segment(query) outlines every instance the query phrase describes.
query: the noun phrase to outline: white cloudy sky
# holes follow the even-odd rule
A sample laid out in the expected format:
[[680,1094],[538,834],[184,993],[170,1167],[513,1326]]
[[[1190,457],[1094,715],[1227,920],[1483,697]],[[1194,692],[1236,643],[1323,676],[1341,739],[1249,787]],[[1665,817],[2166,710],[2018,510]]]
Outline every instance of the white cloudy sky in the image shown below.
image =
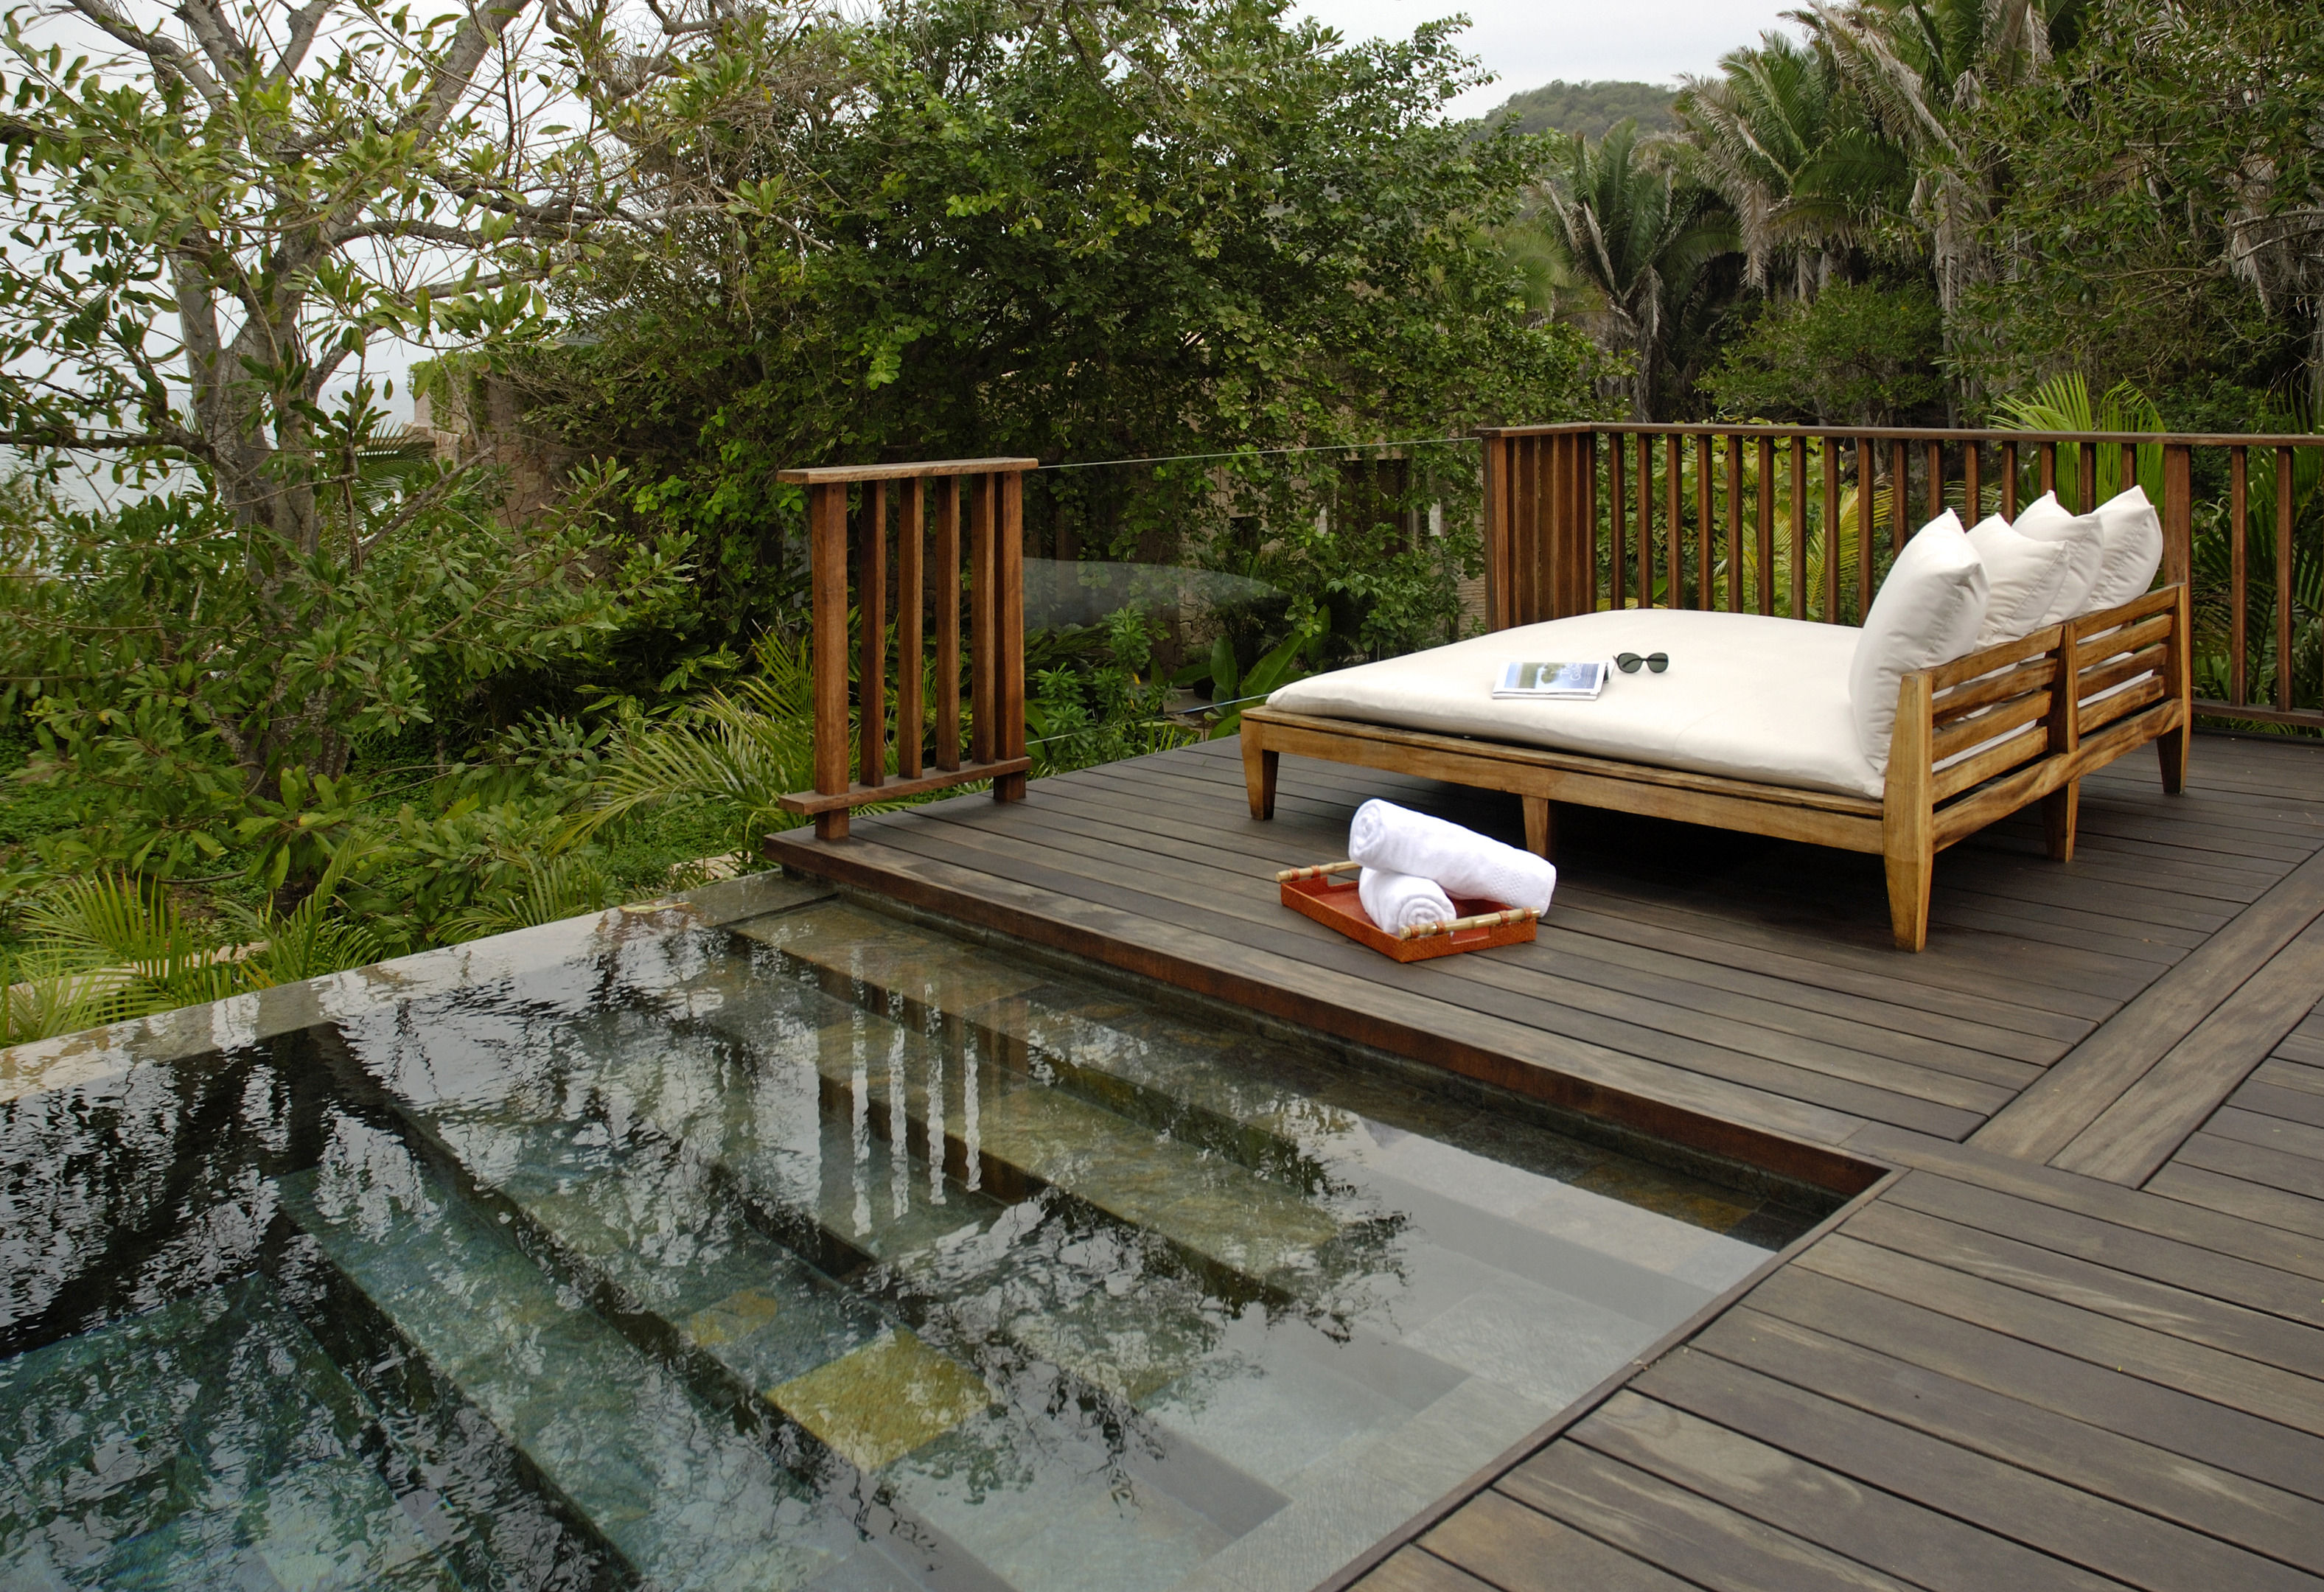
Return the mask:
[[1492,87],[1466,97],[1452,107],[1457,115],[1480,115],[1516,92],[1535,88],[1551,80],[1614,79],[1665,82],[1683,72],[1709,73],[1724,51],[1756,40],[1762,30],[1780,25],[1783,11],[1802,8],[1802,0],[1303,0],[1296,8],[1353,40],[1377,36],[1407,36],[1418,23],[1462,11],[1472,19],[1465,47],[1499,78]]

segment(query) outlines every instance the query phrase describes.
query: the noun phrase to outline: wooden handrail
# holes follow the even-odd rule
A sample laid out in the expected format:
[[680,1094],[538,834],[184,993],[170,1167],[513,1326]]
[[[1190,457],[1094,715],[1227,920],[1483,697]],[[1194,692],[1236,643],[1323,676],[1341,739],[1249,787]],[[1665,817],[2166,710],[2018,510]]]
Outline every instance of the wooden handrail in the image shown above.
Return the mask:
[[1578,421],[1475,428],[1473,434],[1481,437],[1584,436],[1609,434],[1696,437],[1765,437],[1772,439],[1833,437],[1932,442],[1946,445],[1966,442],[2054,445],[2125,443],[2149,446],[2253,447],[2324,447],[2324,434],[2116,432],[2080,432],[1997,429],[1766,425],[1694,422]]
[[[778,480],[807,486],[813,625],[814,789],[780,797],[784,810],[814,815],[819,840],[844,839],[853,807],[990,778],[996,801],[1022,799],[1028,767],[1025,733],[1022,479],[1037,459],[1006,457],[782,470]],[[968,500],[971,711],[971,756],[960,755],[960,514],[964,492]],[[886,686],[890,496],[895,500],[898,688],[897,775],[890,779]],[[850,489],[855,489],[856,599],[860,614],[855,778],[850,778],[848,648]],[[934,773],[924,768],[922,678],[924,579],[933,575],[936,675]],[[936,538],[932,561],[925,545],[930,519]]]
[[[2015,517],[2027,491],[2052,491],[2077,512],[2095,507],[2101,480],[2145,480],[2163,524],[2163,585],[2193,585],[2194,450],[2227,449],[2227,574],[2205,601],[2226,606],[2224,667],[2207,677],[2224,695],[2195,701],[2199,713],[2324,729],[2324,707],[2295,706],[2291,667],[2279,662],[2269,690],[2253,662],[2255,644],[2282,661],[2292,657],[2292,466],[2296,449],[2324,449],[2324,436],[1579,421],[1482,428],[1487,628],[1497,630],[1612,607],[1716,607],[1840,623],[1859,622],[1876,598],[1878,566],[1950,501],[1969,525],[1989,511]],[[2261,482],[2275,489],[2273,559],[2247,557],[2251,499]],[[2250,614],[2254,579],[2273,580],[2273,614]],[[1875,494],[1886,492],[1886,536],[1876,520]],[[1818,538],[1825,556],[1818,579],[1808,578]],[[1840,566],[1853,553],[1856,579],[1843,585]],[[1690,502],[1682,480],[1692,470],[1695,488]]]

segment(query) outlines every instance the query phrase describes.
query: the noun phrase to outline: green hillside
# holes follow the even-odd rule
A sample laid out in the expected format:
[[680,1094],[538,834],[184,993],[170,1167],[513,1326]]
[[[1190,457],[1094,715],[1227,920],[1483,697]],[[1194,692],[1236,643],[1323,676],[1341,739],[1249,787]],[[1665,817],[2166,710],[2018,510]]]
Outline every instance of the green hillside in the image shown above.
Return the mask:
[[1595,139],[1626,117],[1636,117],[1642,133],[1666,130],[1675,125],[1671,109],[1675,91],[1668,87],[1641,82],[1554,80],[1543,87],[1515,95],[1484,118],[1489,124],[1514,112],[1523,132],[1581,133]]

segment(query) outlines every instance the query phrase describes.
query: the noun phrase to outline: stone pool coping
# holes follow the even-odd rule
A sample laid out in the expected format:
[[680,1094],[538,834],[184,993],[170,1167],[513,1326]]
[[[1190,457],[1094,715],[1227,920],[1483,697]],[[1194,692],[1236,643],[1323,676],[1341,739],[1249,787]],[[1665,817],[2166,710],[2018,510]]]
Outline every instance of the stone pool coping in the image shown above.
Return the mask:
[[167,1064],[212,1052],[227,1051],[402,1001],[479,983],[571,958],[597,943],[613,943],[635,928],[660,933],[684,923],[706,928],[801,906],[834,895],[833,888],[769,870],[708,884],[692,890],[409,954],[340,972],[0,1049],[0,1101],[100,1081],[140,1066]]

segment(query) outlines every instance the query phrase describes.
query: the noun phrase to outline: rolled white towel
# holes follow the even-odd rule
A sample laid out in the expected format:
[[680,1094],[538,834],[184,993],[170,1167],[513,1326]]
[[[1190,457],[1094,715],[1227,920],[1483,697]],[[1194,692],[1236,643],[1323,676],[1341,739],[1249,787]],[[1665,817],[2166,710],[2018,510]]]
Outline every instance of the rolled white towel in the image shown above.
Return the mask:
[[1377,925],[1391,933],[1454,921],[1458,915],[1444,890],[1431,879],[1368,867],[1360,870],[1359,897],[1366,913]]
[[1373,798],[1359,807],[1351,827],[1349,856],[1365,867],[1430,879],[1450,894],[1487,897],[1514,906],[1545,912],[1555,885],[1556,869],[1544,859],[1442,820]]

